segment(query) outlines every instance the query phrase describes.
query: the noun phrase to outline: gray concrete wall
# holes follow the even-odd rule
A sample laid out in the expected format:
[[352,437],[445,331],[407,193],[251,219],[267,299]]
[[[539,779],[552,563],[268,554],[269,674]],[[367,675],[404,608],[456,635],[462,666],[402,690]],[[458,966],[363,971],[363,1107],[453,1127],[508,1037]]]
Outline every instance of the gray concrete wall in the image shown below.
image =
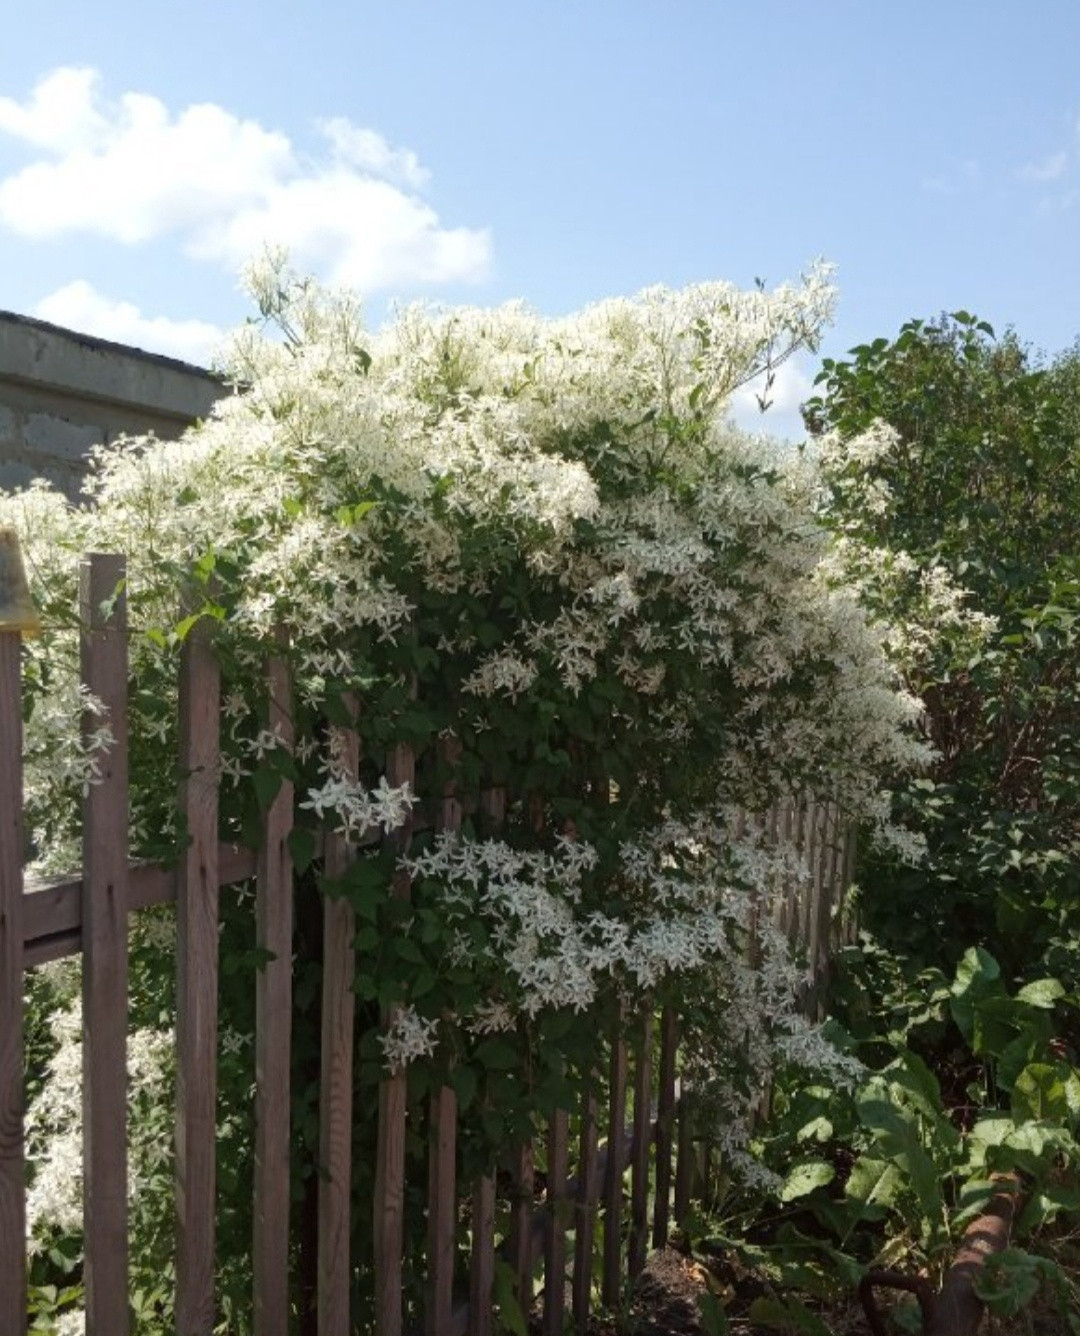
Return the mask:
[[180,361],[81,334],[15,314],[0,312],[0,489],[26,486],[34,477],[44,477],[76,500],[90,446],[126,435],[152,433],[163,439],[176,439],[192,422],[207,415],[214,401],[227,391],[220,381],[205,370]]

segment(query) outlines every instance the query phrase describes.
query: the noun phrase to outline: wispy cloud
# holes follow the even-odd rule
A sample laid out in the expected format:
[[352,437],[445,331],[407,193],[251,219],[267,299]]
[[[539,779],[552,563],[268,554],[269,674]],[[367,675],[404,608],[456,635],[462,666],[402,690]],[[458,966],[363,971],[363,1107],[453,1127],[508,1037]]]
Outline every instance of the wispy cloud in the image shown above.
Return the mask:
[[931,194],[956,195],[972,190],[981,185],[983,178],[983,173],[980,163],[974,159],[967,159],[934,175],[923,177],[919,183],[921,189]]
[[0,131],[39,151],[39,158],[0,181],[0,225],[35,240],[88,232],[131,246],[173,234],[189,256],[237,267],[266,244],[286,245],[298,267],[367,292],[420,283],[475,281],[486,276],[493,246],[487,229],[445,226],[432,206],[419,194],[430,174],[411,150],[391,145],[376,131],[334,116],[316,124],[325,149],[320,157],[301,156],[288,136],[212,103],[194,104],[174,113],[155,96],[130,91],[111,101],[102,96],[99,75],[90,68],[59,68],[40,81],[25,101],[0,96]]
[[1069,164],[1069,154],[1063,150],[1051,154],[1039,160],[1026,163],[1021,166],[1017,174],[1023,180],[1039,183],[1046,183],[1058,180],[1064,176]]
[[225,332],[213,324],[195,319],[175,320],[159,316],[146,316],[134,303],[110,298],[100,293],[88,282],[80,279],[65,285],[50,294],[37,304],[33,313],[37,317],[84,333],[154,351],[206,366],[225,339]]

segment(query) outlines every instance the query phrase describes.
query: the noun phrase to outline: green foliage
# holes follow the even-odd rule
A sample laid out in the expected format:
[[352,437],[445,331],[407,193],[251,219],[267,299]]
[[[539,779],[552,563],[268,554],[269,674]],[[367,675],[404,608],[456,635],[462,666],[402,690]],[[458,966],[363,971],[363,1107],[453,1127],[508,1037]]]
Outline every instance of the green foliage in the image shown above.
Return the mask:
[[[1047,365],[1032,356],[1011,333],[998,340],[989,324],[959,311],[936,322],[909,321],[894,341],[880,339],[852,350],[847,361],[826,360],[805,416],[812,431],[839,436],[826,439],[829,520],[863,564],[865,591],[888,617],[910,628],[898,654],[911,687],[925,700],[927,731],[938,757],[921,779],[896,785],[896,814],[928,840],[928,859],[915,869],[869,850],[860,867],[864,921],[884,943],[950,969],[970,944],[992,950],[1008,976],[1036,977],[1042,969],[1075,980],[1080,954],[1080,560],[1075,537],[1080,504],[1080,350]],[[893,431],[884,447],[869,452],[854,443],[878,421]],[[957,591],[953,605],[928,606],[928,581]]]
[[1012,992],[1003,984],[998,962],[982,950],[968,950],[951,980],[934,969],[906,972],[868,937],[839,961],[838,1008],[848,1008],[847,1046],[868,1065],[854,1100],[829,1087],[781,1081],[773,1091],[770,1116],[760,1130],[759,1153],[779,1177],[769,1208],[733,1191],[724,1206],[722,1233],[714,1232],[711,1245],[735,1250],[767,1283],[767,1292],[750,1311],[751,1319],[787,1331],[816,1331],[820,1318],[806,1306],[810,1300],[827,1303],[849,1294],[869,1267],[899,1267],[939,1274],[950,1261],[962,1231],[1006,1182],[1015,1181],[1022,1198],[1013,1233],[1044,1255],[1011,1250],[982,1277],[992,1312],[1011,1315],[1040,1292],[1062,1302],[1075,1291],[1047,1251],[1054,1229],[1080,1216],[1080,1070],[1073,1050],[1062,1045],[1080,1003],[1057,979],[1043,979]]

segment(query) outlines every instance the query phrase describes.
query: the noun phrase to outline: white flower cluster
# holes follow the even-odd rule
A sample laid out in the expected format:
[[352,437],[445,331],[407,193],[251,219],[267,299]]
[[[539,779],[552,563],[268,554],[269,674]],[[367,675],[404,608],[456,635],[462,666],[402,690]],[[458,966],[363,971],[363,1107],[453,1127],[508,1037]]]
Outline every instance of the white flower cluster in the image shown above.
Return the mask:
[[[31,1182],[27,1194],[27,1232],[29,1249],[35,1250],[51,1230],[79,1236],[82,1228],[83,1139],[82,1134],[82,1010],[77,990],[72,990],[65,1006],[58,1008],[50,1020],[56,1047],[44,1084],[27,1111],[26,1140]],[[161,1102],[172,1076],[175,1055],[173,1036],[169,1031],[139,1029],[128,1035],[128,1083],[138,1094],[142,1110],[154,1104],[161,1107],[161,1119],[131,1116],[129,1131],[129,1194],[133,1199],[140,1183],[159,1170],[172,1154],[168,1108]],[[75,974],[71,965],[63,962],[51,969]]]
[[391,1072],[397,1072],[415,1060],[431,1055],[436,1049],[439,1020],[421,1017],[412,1006],[402,1006],[395,1011],[383,1033],[379,1035],[377,1041],[382,1048],[386,1064]]
[[336,817],[342,830],[353,840],[362,839],[368,832],[380,828],[386,835],[404,825],[417,799],[407,783],[396,787],[389,785],[385,777],[381,777],[373,791],[341,774],[331,774],[320,787],[309,789],[306,800],[300,801],[299,808],[311,810],[321,821],[329,812]]
[[[919,703],[897,687],[884,628],[839,575],[819,513],[826,490],[817,459],[737,432],[725,407],[734,388],[816,342],[833,300],[827,269],[817,266],[798,285],[745,293],[721,283],[649,291],[550,321],[517,304],[491,311],[406,308],[377,336],[364,333],[354,300],[296,280],[276,262],[251,271],[251,288],[275,336],[250,325],[236,337],[227,370],[239,389],[180,442],[132,441],[99,450],[83,508],[70,507],[44,487],[0,499],[0,520],[20,530],[47,632],[29,652],[28,823],[44,864],[72,855],[78,796],[108,735],[80,739],[74,620],[75,558],[84,550],[126,552],[132,628],[132,656],[135,831],[166,832],[174,795],[176,628],[190,611],[193,587],[211,596],[226,692],[222,741],[223,813],[239,827],[245,782],[289,772],[306,821],[360,835],[402,826],[416,798],[409,786],[351,778],[335,757],[320,765],[331,706],[352,695],[368,761],[414,727],[457,736],[475,777],[497,752],[508,719],[566,759],[575,748],[616,752],[642,825],[606,884],[594,847],[531,825],[516,845],[444,834],[407,868],[436,885],[447,923],[448,957],[490,980],[483,1007],[459,1019],[472,1034],[496,1033],[553,1008],[586,1011],[611,990],[625,995],[707,978],[723,1042],[764,1071],[779,1052],[821,1058],[791,1010],[800,979],[783,941],[754,910],[799,871],[796,857],[732,826],[725,807],[766,808],[780,792],[816,792],[887,834],[887,779],[927,757],[913,730]],[[284,635],[297,692],[291,754],[265,722],[265,660]],[[442,1023],[403,1006],[381,1039],[394,1068],[432,1053]],[[931,578],[926,596],[944,605],[949,593]],[[592,785],[598,807],[608,805],[612,786]]]

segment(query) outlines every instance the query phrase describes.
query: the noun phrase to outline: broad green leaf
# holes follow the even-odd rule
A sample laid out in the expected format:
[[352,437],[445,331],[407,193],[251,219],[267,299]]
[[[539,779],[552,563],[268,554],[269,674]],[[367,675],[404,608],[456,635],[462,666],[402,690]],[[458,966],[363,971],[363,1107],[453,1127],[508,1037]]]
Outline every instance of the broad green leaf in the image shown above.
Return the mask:
[[1065,1064],[1032,1063],[1022,1070],[1013,1089],[1011,1110],[1014,1121],[1019,1124],[1029,1121],[1066,1121],[1072,1118],[1080,1106],[1080,1078]]
[[835,1168],[823,1160],[813,1160],[797,1164],[790,1170],[780,1192],[780,1199],[786,1202],[800,1198],[829,1183],[835,1178]]
[[969,1043],[973,1043],[975,1028],[975,1007],[980,1000],[992,996],[1005,996],[1005,990],[1000,979],[1000,968],[992,956],[981,948],[973,947],[966,951],[957,969],[951,992],[950,1008],[958,1026]]
[[1021,988],[1017,994],[1017,999],[1033,1006],[1046,1009],[1052,1009],[1057,1001],[1065,995],[1066,990],[1060,981],[1055,978],[1044,978],[1030,983]]
[[845,1195],[865,1208],[875,1206],[890,1207],[895,1204],[903,1188],[903,1177],[896,1164],[888,1160],[863,1155],[854,1163],[845,1186]]

